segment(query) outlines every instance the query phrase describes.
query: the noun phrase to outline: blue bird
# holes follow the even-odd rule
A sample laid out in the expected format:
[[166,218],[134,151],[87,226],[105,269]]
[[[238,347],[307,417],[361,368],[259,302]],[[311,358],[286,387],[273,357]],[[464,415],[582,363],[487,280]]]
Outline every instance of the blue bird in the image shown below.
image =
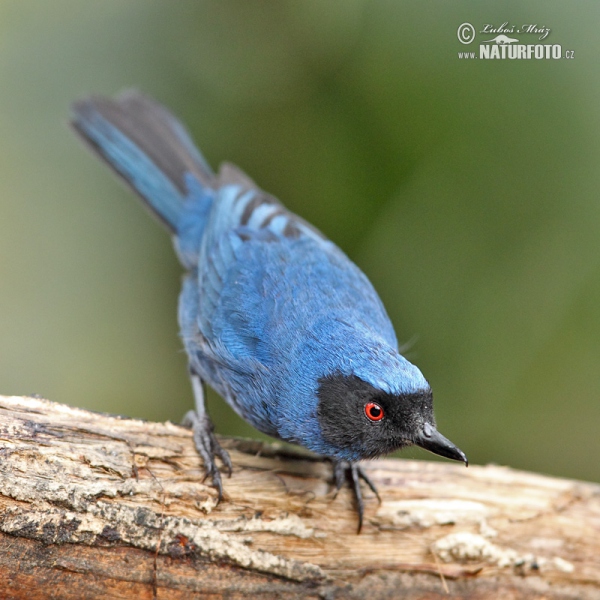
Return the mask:
[[181,337],[187,353],[196,409],[185,416],[185,423],[192,428],[195,445],[222,500],[222,485],[217,456],[231,474],[231,460],[218,442],[204,404],[204,382],[218,392],[241,417],[265,434],[301,445],[334,461],[334,484],[339,489],[347,477],[354,493],[361,528],[364,508],[360,484],[361,478],[377,496],[376,488],[357,463],[414,444],[442,456],[467,463],[466,455],[436,430],[431,388],[419,369],[399,354],[397,339],[383,305],[368,279],[350,259],[318,230],[286,208],[233,165],[225,163],[215,175],[183,126],[163,106],[133,90],[112,99],[94,96],[74,103],[72,125],[77,132],[139,195],[170,232],[179,258],[187,272],[180,297],[178,313]]

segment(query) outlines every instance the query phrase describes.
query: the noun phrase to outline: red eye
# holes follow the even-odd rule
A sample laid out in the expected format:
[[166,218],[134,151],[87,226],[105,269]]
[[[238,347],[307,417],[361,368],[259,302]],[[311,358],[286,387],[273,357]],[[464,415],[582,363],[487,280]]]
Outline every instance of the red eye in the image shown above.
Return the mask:
[[374,402],[370,402],[365,405],[365,413],[368,419],[375,422],[381,420],[384,416],[384,412],[381,406]]

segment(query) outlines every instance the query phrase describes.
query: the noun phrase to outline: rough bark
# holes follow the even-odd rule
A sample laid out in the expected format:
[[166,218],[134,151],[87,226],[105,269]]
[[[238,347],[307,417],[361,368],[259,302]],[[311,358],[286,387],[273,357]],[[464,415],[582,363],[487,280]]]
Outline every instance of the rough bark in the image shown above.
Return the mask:
[[0,397],[0,597],[5,598],[66,598],[230,599],[239,598],[428,598],[600,598],[600,485],[540,476],[496,466],[481,467],[406,460],[381,460],[368,463],[365,468],[380,490],[382,504],[367,493],[364,532],[356,534],[357,521],[349,490],[344,489],[335,498],[330,484],[331,465],[299,451],[252,441],[223,439],[235,465],[232,477],[225,480],[225,500],[217,507],[215,491],[203,482],[203,470],[188,430],[171,423],[153,423],[90,412],[36,398]]

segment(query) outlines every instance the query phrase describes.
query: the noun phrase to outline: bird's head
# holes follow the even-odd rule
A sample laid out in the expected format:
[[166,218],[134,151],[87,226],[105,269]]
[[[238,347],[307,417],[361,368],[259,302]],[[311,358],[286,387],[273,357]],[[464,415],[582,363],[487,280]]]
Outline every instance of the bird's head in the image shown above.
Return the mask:
[[327,443],[339,450],[340,458],[374,458],[413,444],[444,457],[468,463],[464,453],[437,431],[433,411],[433,399],[431,389],[416,367],[405,361],[415,372],[409,385],[403,390],[392,390],[376,381],[368,382],[366,378],[353,374],[332,373],[319,379],[317,412],[322,435]]

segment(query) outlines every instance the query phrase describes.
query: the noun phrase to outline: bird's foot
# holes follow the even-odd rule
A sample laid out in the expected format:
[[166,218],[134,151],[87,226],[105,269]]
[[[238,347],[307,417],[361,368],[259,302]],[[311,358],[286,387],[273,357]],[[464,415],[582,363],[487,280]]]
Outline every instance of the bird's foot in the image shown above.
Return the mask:
[[232,464],[228,452],[223,449],[218,442],[214,433],[214,427],[208,415],[200,415],[191,409],[184,417],[182,424],[187,427],[191,427],[193,435],[194,444],[204,463],[205,471],[205,480],[209,475],[212,479],[213,486],[217,489],[218,493],[217,504],[223,499],[223,490],[221,474],[216,464],[215,456],[218,456],[228,471],[228,476],[231,476],[232,470]]
[[353,491],[359,520],[357,533],[360,533],[362,528],[364,511],[364,503],[359,480],[363,480],[381,503],[381,499],[374,484],[364,471],[357,463],[348,461],[338,460],[333,460],[333,469],[334,483],[336,488],[335,497],[346,480]]

